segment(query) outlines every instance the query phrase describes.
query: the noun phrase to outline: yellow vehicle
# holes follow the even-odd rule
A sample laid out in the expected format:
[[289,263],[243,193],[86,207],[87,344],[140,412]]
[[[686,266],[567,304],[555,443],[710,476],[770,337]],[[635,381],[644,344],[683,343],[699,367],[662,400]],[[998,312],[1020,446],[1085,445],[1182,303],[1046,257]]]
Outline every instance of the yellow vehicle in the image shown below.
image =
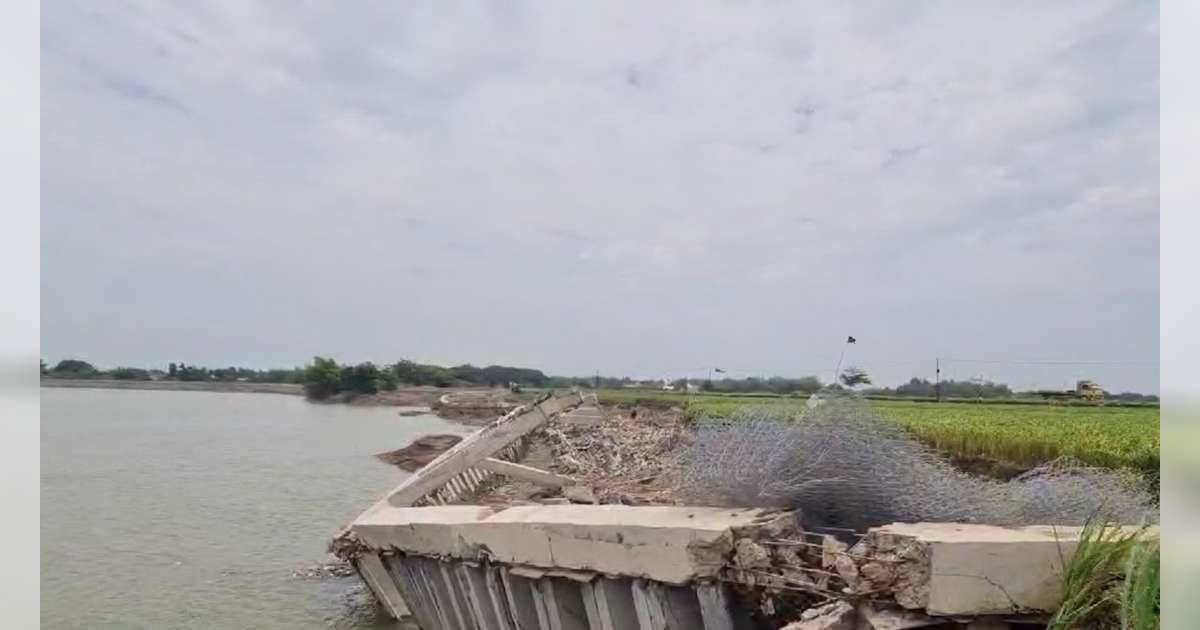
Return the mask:
[[1080,380],[1076,382],[1075,390],[1039,390],[1034,393],[1050,401],[1066,402],[1072,400],[1101,401],[1105,398],[1103,390],[1096,382],[1089,380]]
[[1103,390],[1096,382],[1088,380],[1080,380],[1076,382],[1075,397],[1081,399],[1091,401],[1098,401],[1103,400],[1104,396]]

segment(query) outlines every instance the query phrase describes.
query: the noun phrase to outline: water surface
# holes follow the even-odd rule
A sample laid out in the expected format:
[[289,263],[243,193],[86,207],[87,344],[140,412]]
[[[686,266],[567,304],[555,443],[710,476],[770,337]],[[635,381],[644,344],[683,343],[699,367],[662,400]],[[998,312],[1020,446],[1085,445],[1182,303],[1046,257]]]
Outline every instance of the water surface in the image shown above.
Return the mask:
[[41,579],[42,625],[46,628],[199,628],[212,629],[274,628],[404,629],[377,610],[357,578],[303,579],[292,574],[326,560],[325,544],[334,532],[407,475],[374,459],[372,454],[404,446],[415,437],[432,432],[465,433],[470,429],[431,416],[399,417],[398,408],[311,404],[296,395],[46,388],[42,390]]

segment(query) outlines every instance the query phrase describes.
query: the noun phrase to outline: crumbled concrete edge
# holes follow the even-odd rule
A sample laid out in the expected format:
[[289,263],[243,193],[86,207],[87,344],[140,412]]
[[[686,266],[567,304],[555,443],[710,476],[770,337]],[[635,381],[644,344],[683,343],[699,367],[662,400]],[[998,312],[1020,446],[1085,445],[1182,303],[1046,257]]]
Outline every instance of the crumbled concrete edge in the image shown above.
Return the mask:
[[852,548],[844,549],[844,544],[827,538],[822,561],[832,559],[832,568],[842,577],[851,593],[861,596],[891,597],[904,608],[916,610],[928,608],[930,598],[931,560],[928,545],[912,537],[897,535],[873,530]]
[[328,545],[328,551],[337,557],[347,562],[353,563],[362,555],[374,552],[352,531],[351,527],[347,526],[340,531],[335,537],[331,539]]

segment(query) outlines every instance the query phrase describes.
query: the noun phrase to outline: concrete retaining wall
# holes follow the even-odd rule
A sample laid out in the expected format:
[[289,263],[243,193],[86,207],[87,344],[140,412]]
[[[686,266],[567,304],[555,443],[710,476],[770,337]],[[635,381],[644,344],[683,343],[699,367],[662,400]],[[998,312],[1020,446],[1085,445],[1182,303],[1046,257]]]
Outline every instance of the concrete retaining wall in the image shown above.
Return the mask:
[[423,630],[734,630],[735,626],[721,583],[700,583],[690,587],[672,586],[651,580],[610,577],[592,573],[545,572],[486,562],[478,563],[391,552],[382,552],[361,557],[355,562],[367,583],[375,590],[381,583],[390,582],[406,603],[406,611],[388,606],[392,614],[411,615]]

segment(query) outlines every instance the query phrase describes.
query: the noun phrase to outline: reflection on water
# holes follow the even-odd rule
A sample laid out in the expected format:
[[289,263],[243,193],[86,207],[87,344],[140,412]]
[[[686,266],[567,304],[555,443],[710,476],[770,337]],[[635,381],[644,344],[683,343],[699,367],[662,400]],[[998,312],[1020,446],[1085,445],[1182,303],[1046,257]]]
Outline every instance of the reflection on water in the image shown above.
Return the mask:
[[41,571],[42,625],[48,628],[384,628],[405,629],[377,609],[357,578],[295,576],[326,560],[325,545],[334,532],[402,479],[405,473],[374,460],[372,454],[406,445],[413,438],[428,433],[466,433],[470,429],[429,416],[399,417],[398,409],[309,404],[296,396],[198,392],[50,389],[42,389],[42,524]]

